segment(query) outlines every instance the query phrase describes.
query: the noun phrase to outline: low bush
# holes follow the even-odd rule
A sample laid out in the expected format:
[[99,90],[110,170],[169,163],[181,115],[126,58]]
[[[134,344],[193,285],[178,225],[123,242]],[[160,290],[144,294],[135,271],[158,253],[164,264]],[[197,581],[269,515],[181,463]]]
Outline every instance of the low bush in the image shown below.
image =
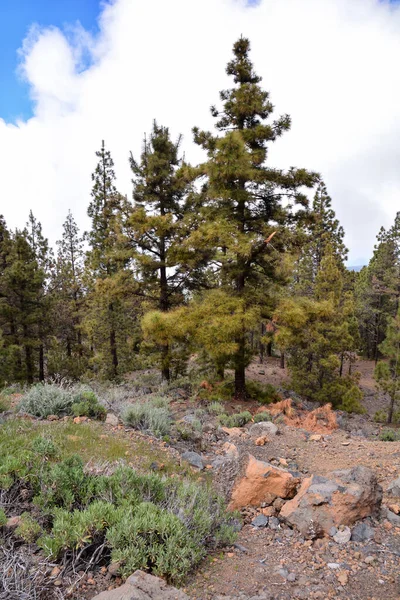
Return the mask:
[[31,415],[42,418],[46,418],[50,415],[55,415],[59,416],[71,414],[72,406],[74,402],[74,395],[69,387],[64,386],[51,383],[38,383],[27,390],[23,396],[19,405],[19,410]]
[[42,532],[42,528],[40,525],[29,513],[26,512],[21,515],[21,520],[18,526],[15,531],[15,535],[20,538],[26,543],[30,544],[36,541]]
[[387,412],[384,410],[380,410],[376,412],[374,416],[374,421],[380,423],[385,423],[387,420]]
[[210,403],[207,407],[207,412],[211,414],[218,415],[225,414],[225,409],[224,405],[220,402],[216,401]]
[[279,402],[282,398],[273,385],[268,383],[266,384],[262,384],[256,381],[252,380],[248,380],[246,383],[246,391],[249,398],[255,400],[264,405]]
[[352,385],[346,392],[343,397],[342,402],[338,407],[340,411],[341,410],[345,411],[349,413],[362,414],[366,413],[366,409],[362,406],[361,401],[364,395],[357,385]]
[[252,420],[252,414],[248,411],[242,411],[242,412],[230,415],[221,415],[218,417],[218,421],[222,426],[230,428],[237,427],[242,427]]
[[256,423],[263,422],[272,421],[272,416],[267,412],[261,412],[263,413],[258,413],[253,416],[253,422]]
[[159,404],[158,400],[142,403],[137,403],[130,406],[126,407],[122,414],[122,419],[125,424],[135,429],[147,431],[157,436],[161,437],[169,434],[171,426],[171,418],[169,409],[164,406],[156,406]]
[[72,411],[75,416],[84,416],[101,420],[105,419],[106,414],[106,410],[99,402],[94,392],[90,390],[85,390],[77,393],[75,397],[75,401],[72,405]]
[[103,419],[106,414],[106,410],[99,402],[94,392],[89,388],[79,385],[72,385],[63,382],[59,383],[38,383],[27,390],[24,394],[18,407],[20,411],[41,418],[46,418],[51,415],[55,415],[60,417],[70,415],[91,417],[92,418]]
[[381,432],[379,437],[380,441],[391,442],[400,441],[400,432],[392,429],[386,429]]
[[3,527],[7,522],[7,517],[3,509],[0,509],[0,527]]
[[59,449],[52,439],[46,437],[38,436],[32,441],[32,450],[37,453],[41,456],[47,458],[52,458],[56,457],[59,453]]

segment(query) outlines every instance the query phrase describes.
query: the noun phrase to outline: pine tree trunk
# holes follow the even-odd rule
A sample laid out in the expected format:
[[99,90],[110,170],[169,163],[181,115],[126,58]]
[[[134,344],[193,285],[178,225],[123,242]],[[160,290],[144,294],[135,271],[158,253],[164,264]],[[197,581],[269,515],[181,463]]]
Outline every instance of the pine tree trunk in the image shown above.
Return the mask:
[[280,360],[280,367],[281,369],[285,369],[285,355],[283,351],[281,351]]
[[109,311],[111,314],[110,345],[110,351],[112,362],[112,375],[115,379],[118,373],[118,364],[119,366],[118,357],[116,339],[116,334],[113,322],[113,317],[114,307],[112,303],[109,303]]
[[[161,236],[160,243],[160,298],[159,302],[160,310],[164,312],[169,311],[169,303],[168,286],[166,262],[166,245],[165,238]],[[170,381],[170,371],[169,348],[168,344],[162,347],[162,379],[166,381]],[[164,214],[163,209],[160,214]]]
[[32,349],[27,341],[29,336],[28,328],[24,324],[23,329],[25,341],[24,347],[25,353],[26,378],[28,384],[33,384],[33,368],[32,353]]
[[[238,347],[234,361],[235,363],[235,397],[240,400],[246,400],[246,378],[245,373],[246,361],[245,359],[246,343],[245,331],[243,326],[241,333],[237,337],[235,341]],[[238,254],[237,259],[237,263],[236,292],[239,297],[242,297],[245,289],[246,266],[242,256]],[[241,199],[238,203],[237,215],[239,223],[239,228],[242,234],[245,230],[245,201]],[[241,182],[240,187],[244,193],[245,188],[245,184]]]
[[45,380],[44,365],[44,347],[42,343],[41,342],[39,349],[39,380],[43,382]]
[[390,396],[390,402],[389,406],[387,423],[390,424],[392,423],[394,410],[395,402],[395,394],[394,394]]
[[[263,364],[265,347],[263,343],[260,340],[259,347],[259,360],[260,364]],[[261,323],[261,337],[263,336],[265,332],[265,328],[264,323]]]
[[342,377],[344,362],[344,353],[342,353],[341,356],[340,367],[339,372],[339,376]]
[[270,341],[269,343],[268,341],[267,348],[267,357],[272,357],[272,341]]

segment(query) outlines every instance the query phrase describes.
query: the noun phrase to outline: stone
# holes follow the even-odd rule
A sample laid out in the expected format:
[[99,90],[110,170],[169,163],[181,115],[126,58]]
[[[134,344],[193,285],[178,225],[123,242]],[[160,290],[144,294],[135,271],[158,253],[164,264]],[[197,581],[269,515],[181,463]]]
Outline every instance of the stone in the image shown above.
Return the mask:
[[273,530],[277,530],[280,526],[280,522],[278,518],[274,517],[271,517],[269,520],[269,528]]
[[116,426],[118,425],[119,421],[118,417],[115,414],[111,413],[107,413],[105,422],[107,425]]
[[400,527],[400,516],[397,515],[391,511],[386,507],[384,507],[382,511],[384,518],[386,518],[389,523],[390,524],[395,526],[396,527]]
[[400,497],[400,477],[395,480],[392,481],[389,485],[387,489],[387,493],[392,496],[396,497]]
[[249,433],[252,438],[259,438],[262,436],[269,436],[267,435],[273,436],[277,435],[278,431],[278,427],[273,423],[268,421],[263,421],[254,424],[249,428]]
[[334,537],[338,531],[337,527],[333,526],[332,526],[329,531],[328,533],[330,537]]
[[310,538],[321,537],[329,533],[332,527],[348,526],[368,516],[376,515],[379,511],[382,499],[382,489],[378,482],[375,474],[366,467],[359,466],[348,470],[332,472],[328,477],[312,476],[305,479],[302,484],[297,495],[285,504],[281,511],[280,516],[285,519],[288,524],[297,528],[304,537]]
[[323,438],[323,436],[319,434],[313,434],[309,436],[308,441],[315,442],[321,441]]
[[165,581],[158,577],[139,571],[135,571],[127,580],[125,584],[118,588],[111,590],[102,592],[94,597],[92,600],[189,600],[189,597],[183,592],[173,587],[167,585]]
[[375,532],[374,528],[370,524],[366,522],[360,522],[353,528],[351,536],[351,540],[357,542],[362,542],[371,540],[374,538]]
[[108,567],[108,574],[109,572],[111,576],[115,577],[119,574],[120,566],[121,568],[121,563],[119,562],[112,562]]
[[182,459],[186,461],[192,466],[199,469],[199,470],[203,470],[204,468],[203,461],[201,457],[198,453],[191,451],[187,451],[182,454]]
[[371,563],[375,562],[376,558],[375,556],[370,555],[368,556],[364,559],[364,563],[369,564],[373,564]]
[[268,436],[265,435],[260,437],[255,440],[255,445],[258,446],[263,446],[267,443],[271,441],[270,440],[268,437]]
[[220,427],[219,430],[222,431],[228,435],[232,437],[241,437],[244,435],[244,431],[241,428],[237,427],[227,428],[229,427]]
[[341,571],[337,576],[337,578],[340,584],[344,586],[345,585],[347,585],[348,581],[348,574],[345,572],[347,571]]
[[352,534],[350,528],[346,526],[342,529],[337,531],[337,532],[333,537],[334,541],[339,544],[344,544],[349,542]]
[[52,570],[50,574],[50,577],[53,578],[57,578],[59,575],[61,571],[61,569],[59,567],[55,566]]
[[47,420],[50,421],[58,421],[59,419],[60,418],[56,415],[48,415]]
[[236,446],[233,444],[229,442],[225,442],[222,447],[222,450],[227,457],[233,459],[238,459],[239,457],[239,452]]
[[329,569],[334,570],[340,569],[340,564],[338,563],[328,563],[327,565]]
[[263,528],[267,526],[268,524],[269,518],[263,514],[259,515],[251,522],[251,524],[252,526],[256,528]]
[[296,574],[292,572],[290,573],[289,573],[287,577],[287,581],[292,582],[296,581]]
[[234,486],[229,507],[232,510],[239,509],[248,506],[260,506],[268,498],[271,504],[277,497],[284,498],[293,498],[300,480],[295,478],[288,472],[278,467],[275,467],[268,463],[258,460],[254,456],[249,455],[247,464],[244,474]]
[[285,501],[281,498],[276,498],[273,503],[273,507],[279,511],[281,510],[285,503]]

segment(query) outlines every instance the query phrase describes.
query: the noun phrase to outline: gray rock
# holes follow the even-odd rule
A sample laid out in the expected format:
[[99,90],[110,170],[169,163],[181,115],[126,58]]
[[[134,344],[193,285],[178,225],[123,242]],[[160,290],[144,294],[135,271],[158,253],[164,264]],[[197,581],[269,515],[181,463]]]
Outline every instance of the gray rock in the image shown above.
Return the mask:
[[256,517],[255,518],[251,523],[252,526],[256,528],[263,528],[267,526],[269,521],[269,518],[266,516],[261,514]]
[[387,519],[390,523],[396,527],[400,527],[400,516],[397,515],[393,512],[388,509],[389,508],[384,507],[382,511],[382,516]]
[[119,422],[119,421],[118,417],[114,414],[112,413],[108,413],[106,416],[106,418],[105,423],[112,426],[117,426]]
[[332,526],[329,531],[329,535],[330,537],[334,537],[334,536],[338,531],[338,529],[334,526]]
[[289,573],[287,577],[287,581],[292,582],[296,581],[296,574],[292,572],[290,573]]
[[341,530],[337,531],[337,532],[333,537],[334,541],[339,544],[344,544],[349,542],[351,538],[351,531],[349,527],[345,527]]
[[328,563],[327,565],[329,569],[334,570],[340,569],[340,564],[338,563]]
[[189,598],[185,593],[173,587],[167,585],[165,581],[157,577],[145,573],[141,571],[135,571],[127,580],[125,584],[118,588],[108,591],[103,592],[95,596],[92,600],[189,600]]
[[400,497],[400,477],[395,480],[392,481],[389,485],[387,491],[391,496]]
[[274,436],[279,432],[278,427],[274,423],[267,421],[263,421],[254,424],[249,428],[249,433],[252,438],[257,438],[266,435]]
[[361,542],[371,540],[374,538],[375,532],[374,528],[370,524],[366,522],[359,522],[354,528],[351,535],[351,540],[357,542]]
[[275,530],[279,529],[280,525],[280,522],[278,518],[274,517],[270,517],[269,519],[269,523],[268,524],[270,529]]
[[191,451],[187,451],[182,454],[182,459],[186,461],[192,466],[199,469],[199,470],[203,470],[204,468],[203,462],[201,457],[198,453]]

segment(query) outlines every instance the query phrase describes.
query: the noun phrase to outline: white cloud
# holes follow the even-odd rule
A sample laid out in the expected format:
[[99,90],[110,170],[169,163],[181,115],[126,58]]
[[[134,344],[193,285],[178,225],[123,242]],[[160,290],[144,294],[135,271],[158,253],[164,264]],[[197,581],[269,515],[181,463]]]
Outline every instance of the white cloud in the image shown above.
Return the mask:
[[224,71],[234,40],[242,33],[252,39],[252,57],[276,108],[276,114],[289,113],[293,121],[292,131],[275,144],[269,158],[278,166],[303,166],[321,172],[326,181],[337,213],[346,230],[352,263],[370,255],[379,226],[390,225],[399,206],[400,180],[400,73],[396,63],[400,52],[400,8],[384,0],[262,0],[259,5],[249,7],[245,0],[118,0],[104,6],[100,18],[100,34],[94,39],[79,26],[66,30],[33,28],[21,50],[21,71],[29,84],[35,106],[33,119],[9,125],[0,119],[0,162],[2,169],[2,211],[11,227],[22,226],[31,207],[53,242],[59,235],[67,210],[71,208],[82,228],[87,227],[86,208],[90,197],[91,173],[96,163],[94,153],[104,138],[114,157],[120,190],[130,196],[129,150],[139,154],[144,133],[150,129],[153,118],[170,127],[174,137],[183,132],[186,156],[194,161],[202,157],[191,142],[191,126],[212,127],[209,106],[218,101],[218,91],[229,84]]

